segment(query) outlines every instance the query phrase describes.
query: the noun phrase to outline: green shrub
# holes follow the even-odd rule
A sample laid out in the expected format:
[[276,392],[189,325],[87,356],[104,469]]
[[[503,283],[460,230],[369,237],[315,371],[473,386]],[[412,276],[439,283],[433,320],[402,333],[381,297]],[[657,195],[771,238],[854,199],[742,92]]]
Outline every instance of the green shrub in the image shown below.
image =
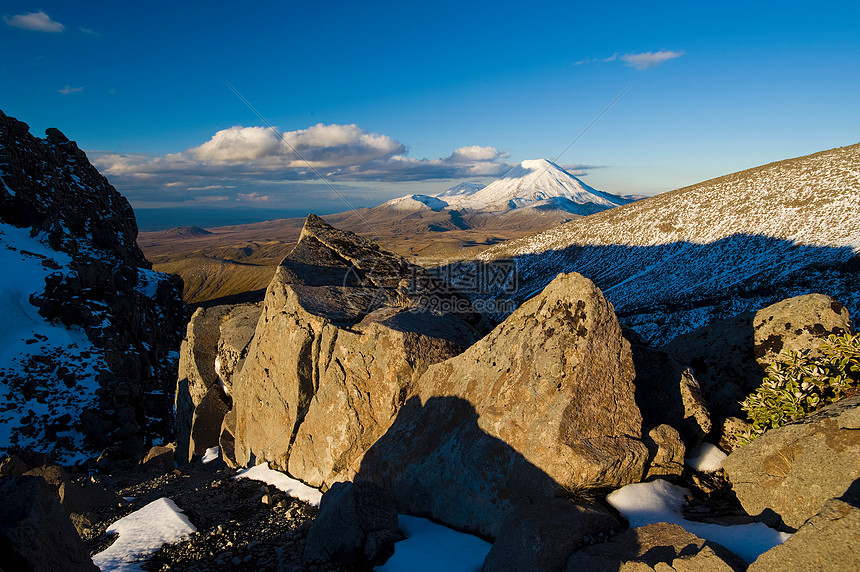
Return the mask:
[[841,336],[831,335],[819,350],[820,355],[811,356],[808,349],[800,352],[789,350],[780,353],[772,364],[767,367],[766,375],[761,386],[740,404],[754,425],[743,437],[742,443],[748,443],[768,430],[801,418],[813,411],[843,397],[851,390],[860,387],[860,335],[846,335]]

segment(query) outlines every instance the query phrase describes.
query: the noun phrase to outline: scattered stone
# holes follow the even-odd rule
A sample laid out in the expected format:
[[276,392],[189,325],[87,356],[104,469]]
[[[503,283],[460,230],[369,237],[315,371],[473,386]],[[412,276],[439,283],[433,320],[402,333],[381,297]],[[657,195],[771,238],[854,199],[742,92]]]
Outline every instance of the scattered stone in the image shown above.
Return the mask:
[[427,515],[450,526],[492,538],[517,505],[537,503],[555,498],[559,488],[572,490],[618,486],[642,480],[649,453],[641,437],[642,418],[634,398],[634,371],[630,345],[624,338],[611,306],[591,281],[574,273],[560,275],[540,294],[529,300],[494,330],[457,357],[430,367],[418,382],[416,395],[401,409],[393,426],[366,454],[359,473],[394,493],[400,512]]
[[174,448],[167,446],[154,446],[148,452],[141,462],[141,469],[146,472],[168,473],[175,469],[174,454]]
[[243,465],[264,460],[315,487],[351,478],[366,449],[385,432],[419,376],[431,364],[458,354],[477,337],[469,319],[479,320],[474,314],[438,311],[426,306],[431,302],[447,303],[454,308],[471,307],[465,298],[450,291],[424,270],[356,235],[334,229],[317,216],[309,215],[295,249],[280,263],[266,293],[261,318],[240,373],[234,379],[235,428],[227,429],[234,440],[235,463]]
[[669,425],[664,424],[652,429],[645,440],[649,453],[648,469],[644,480],[649,480],[653,478],[682,475],[684,469],[686,449],[677,431]]
[[663,348],[684,363],[692,367],[711,411],[721,418],[730,417],[746,418],[738,404],[761,385],[765,368],[782,349],[815,351],[831,333],[852,333],[853,329],[847,309],[834,299],[821,294],[811,294],[787,299],[755,312],[747,312],[734,317],[713,322],[695,331],[679,336]]

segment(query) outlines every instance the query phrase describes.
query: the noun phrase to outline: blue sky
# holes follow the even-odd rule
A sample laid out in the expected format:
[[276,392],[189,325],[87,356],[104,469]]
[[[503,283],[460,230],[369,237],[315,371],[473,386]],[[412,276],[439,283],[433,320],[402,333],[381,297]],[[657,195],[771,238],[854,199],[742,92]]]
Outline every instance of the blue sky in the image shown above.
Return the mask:
[[[10,2],[0,7],[0,110],[29,124],[37,136],[53,125],[72,137],[135,207],[307,209],[330,213],[414,192],[436,193],[461,181],[489,182],[512,164],[530,158],[555,158],[626,88],[624,95],[558,160],[593,187],[621,194],[662,192],[756,165],[860,142],[860,7],[854,2],[812,4],[787,2],[583,3],[337,2],[326,3],[124,2]],[[228,82],[285,137],[281,141],[233,91]],[[307,162],[335,188],[322,183]]]

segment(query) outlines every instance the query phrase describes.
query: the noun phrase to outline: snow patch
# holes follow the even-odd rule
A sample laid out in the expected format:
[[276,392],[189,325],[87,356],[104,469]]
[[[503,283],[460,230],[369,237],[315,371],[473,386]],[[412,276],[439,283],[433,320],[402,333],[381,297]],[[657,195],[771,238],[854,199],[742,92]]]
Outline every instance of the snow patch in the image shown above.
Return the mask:
[[631,528],[662,522],[676,524],[698,537],[718,543],[750,563],[757,559],[759,555],[786,541],[792,535],[774,530],[761,523],[726,526],[716,524],[691,521],[683,518],[681,511],[686,495],[690,494],[689,490],[659,479],[651,482],[627,485],[607,495],[607,501],[629,521]]
[[220,459],[220,446],[216,446],[207,449],[204,454],[201,460],[203,464],[207,464],[214,461]]
[[144,558],[157,551],[162,545],[177,542],[197,530],[172,500],[165,496],[112,523],[105,531],[109,534],[118,534],[118,539],[104,551],[93,556],[93,563],[103,571],[131,571],[142,570],[138,563]]
[[481,570],[484,561],[492,545],[476,536],[455,531],[424,518],[402,515],[398,516],[400,530],[406,535],[406,539],[396,543],[394,555],[383,565],[374,569],[381,572],[434,572],[438,570],[449,572],[475,572]]
[[692,469],[703,472],[711,472],[720,470],[723,460],[728,456],[715,445],[706,442],[702,442],[689,452],[689,456],[685,460],[685,464]]
[[233,479],[247,478],[262,481],[277,488],[292,497],[297,498],[315,506],[319,506],[322,495],[320,491],[290,477],[286,474],[269,468],[268,462],[256,466],[239,472]]

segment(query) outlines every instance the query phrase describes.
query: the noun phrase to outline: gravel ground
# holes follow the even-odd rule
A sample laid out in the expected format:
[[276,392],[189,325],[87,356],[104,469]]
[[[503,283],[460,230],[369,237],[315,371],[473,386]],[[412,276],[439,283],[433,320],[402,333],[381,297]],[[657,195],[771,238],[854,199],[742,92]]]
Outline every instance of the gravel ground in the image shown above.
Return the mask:
[[82,536],[93,555],[108,547],[117,538],[104,532],[111,523],[161,497],[169,497],[197,528],[197,532],[181,542],[164,546],[141,564],[145,571],[207,571],[211,570],[298,571],[347,570],[337,566],[321,564],[306,566],[302,561],[305,537],[319,509],[303,501],[287,496],[275,488],[251,479],[232,479],[237,471],[195,463],[166,474],[157,475],[126,472],[104,477],[93,477],[98,484],[131,500],[87,514]]

